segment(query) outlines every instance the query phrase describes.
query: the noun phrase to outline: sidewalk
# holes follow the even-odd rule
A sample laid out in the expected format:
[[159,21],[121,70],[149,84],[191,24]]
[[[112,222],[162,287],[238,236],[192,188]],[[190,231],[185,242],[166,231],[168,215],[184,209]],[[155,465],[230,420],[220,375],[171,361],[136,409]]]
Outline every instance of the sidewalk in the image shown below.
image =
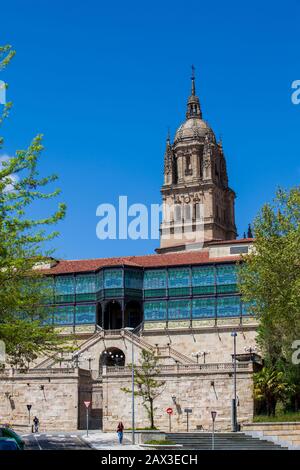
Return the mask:
[[81,438],[87,443],[94,449],[101,450],[143,450],[140,446],[131,444],[131,441],[124,437],[123,444],[119,446],[118,438],[116,433],[110,433],[98,432],[90,431],[88,438],[85,434],[81,434]]

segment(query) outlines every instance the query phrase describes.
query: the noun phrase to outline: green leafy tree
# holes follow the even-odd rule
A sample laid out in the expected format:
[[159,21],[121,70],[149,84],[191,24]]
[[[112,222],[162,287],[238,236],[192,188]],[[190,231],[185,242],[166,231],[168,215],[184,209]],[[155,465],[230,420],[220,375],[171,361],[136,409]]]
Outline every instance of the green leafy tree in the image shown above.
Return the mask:
[[240,289],[244,300],[252,303],[250,310],[259,319],[258,342],[267,361],[273,366],[282,361],[289,362],[291,358],[293,341],[300,338],[300,186],[288,191],[278,190],[274,203],[265,205],[254,222],[255,242],[254,252],[244,256],[239,275]]
[[286,402],[289,397],[295,390],[294,386],[288,383],[285,379],[284,373],[280,371],[266,367],[265,366],[262,370],[254,374],[254,398],[258,401],[265,402],[268,416],[275,416],[276,406],[278,401]]
[[244,300],[250,303],[250,310],[257,318],[259,322],[257,341],[265,359],[265,364],[271,375],[274,370],[284,373],[285,380],[294,387],[294,396],[290,399],[297,405],[299,401],[300,381],[299,366],[293,363],[292,358],[294,341],[300,339],[300,186],[287,191],[279,189],[273,203],[264,205],[254,222],[255,243],[253,252],[244,256],[239,273],[239,286]]
[[[135,376],[135,384],[137,388],[134,395],[142,398],[142,403],[147,412],[149,419],[151,429],[155,429],[154,416],[155,410],[154,403],[156,398],[161,395],[165,382],[158,379],[161,372],[157,357],[152,353],[143,349],[141,355],[140,361],[138,366],[134,366]],[[121,388],[126,393],[132,393],[132,390],[128,388]],[[129,367],[132,367],[130,363]]]
[[[66,209],[65,204],[59,204],[52,214],[41,218],[34,218],[34,208],[37,203],[41,207],[44,202],[50,201],[61,193],[58,189],[46,190],[58,178],[54,175],[41,177],[38,171],[38,164],[43,154],[42,135],[37,135],[26,150],[19,150],[11,157],[2,158],[0,162],[0,340],[5,342],[9,362],[17,366],[23,366],[36,358],[39,353],[46,353],[65,349],[62,338],[51,326],[45,324],[47,313],[44,306],[49,292],[44,279],[38,267],[49,260],[51,253],[44,250],[45,243],[57,236],[57,232],[50,228],[64,218]],[[10,46],[2,46],[0,50],[0,71],[6,67],[15,54]],[[12,105],[8,103],[3,107],[0,119],[0,125],[8,115]],[[5,141],[0,137],[0,149]]]

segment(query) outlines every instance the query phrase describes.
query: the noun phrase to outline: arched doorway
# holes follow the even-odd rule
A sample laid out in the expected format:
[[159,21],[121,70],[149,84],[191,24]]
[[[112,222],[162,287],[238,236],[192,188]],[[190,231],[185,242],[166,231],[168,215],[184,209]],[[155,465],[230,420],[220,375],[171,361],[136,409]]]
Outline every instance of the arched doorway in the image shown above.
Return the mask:
[[101,326],[106,330],[121,329],[122,327],[122,310],[121,305],[118,301],[112,300],[106,304],[104,312],[104,325]]
[[142,307],[141,306],[140,302],[134,300],[132,301],[127,302],[125,309],[125,327],[128,327],[135,328],[142,323],[143,319]]
[[125,364],[125,355],[123,351],[118,348],[114,347],[110,347],[102,352],[100,356],[100,369],[104,366],[110,367],[115,366],[122,366],[122,368]]

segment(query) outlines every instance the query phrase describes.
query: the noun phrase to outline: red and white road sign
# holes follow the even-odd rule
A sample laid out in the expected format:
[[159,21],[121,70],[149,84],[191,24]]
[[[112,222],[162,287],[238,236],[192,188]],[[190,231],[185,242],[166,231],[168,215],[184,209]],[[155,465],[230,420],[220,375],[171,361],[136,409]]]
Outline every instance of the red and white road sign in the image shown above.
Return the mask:
[[90,407],[91,402],[89,401],[84,401],[84,404],[87,409]]
[[166,410],[167,414],[172,415],[173,413],[173,409],[171,408],[167,408]]

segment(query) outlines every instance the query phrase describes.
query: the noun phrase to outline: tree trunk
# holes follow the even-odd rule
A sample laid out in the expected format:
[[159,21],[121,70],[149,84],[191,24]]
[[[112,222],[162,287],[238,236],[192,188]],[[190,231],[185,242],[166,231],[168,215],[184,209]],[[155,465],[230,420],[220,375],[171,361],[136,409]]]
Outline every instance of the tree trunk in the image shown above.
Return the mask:
[[155,425],[154,427],[154,416],[153,403],[153,399],[150,399],[150,415],[151,429],[154,429]]

